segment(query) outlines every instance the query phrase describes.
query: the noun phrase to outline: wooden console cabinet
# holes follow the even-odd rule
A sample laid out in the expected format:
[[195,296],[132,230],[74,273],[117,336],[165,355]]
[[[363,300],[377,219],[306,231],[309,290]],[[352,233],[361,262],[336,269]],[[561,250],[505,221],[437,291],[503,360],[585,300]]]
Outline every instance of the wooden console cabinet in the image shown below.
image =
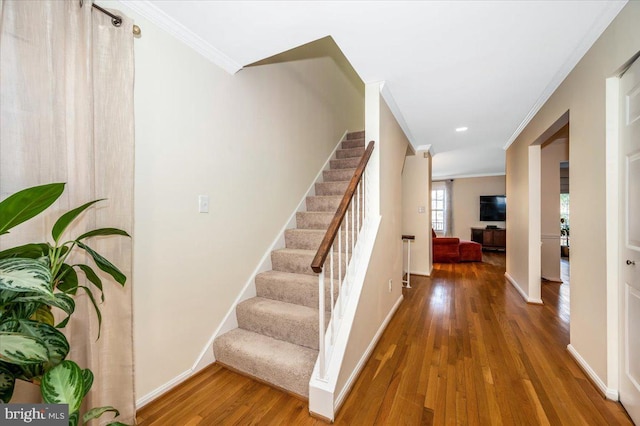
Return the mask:
[[472,241],[482,244],[483,249],[502,250],[506,250],[506,229],[501,229],[471,228]]

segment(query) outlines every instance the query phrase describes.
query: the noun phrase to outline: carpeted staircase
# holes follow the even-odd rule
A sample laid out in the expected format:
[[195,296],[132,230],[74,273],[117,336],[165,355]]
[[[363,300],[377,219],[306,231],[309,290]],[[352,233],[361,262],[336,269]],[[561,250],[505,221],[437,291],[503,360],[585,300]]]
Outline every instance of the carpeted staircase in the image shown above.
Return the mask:
[[[364,132],[349,133],[336,153],[336,158],[330,161],[330,170],[323,171],[323,183],[316,183],[315,196],[308,197],[306,201],[307,211],[296,213],[297,228],[285,231],[286,248],[273,251],[271,257],[273,270],[258,274],[255,278],[257,296],[240,303],[235,309],[239,327],[216,338],[213,345],[216,361],[226,366],[303,397],[308,398],[309,381],[318,353],[318,276],[309,268],[312,260],[343,196],[364,151]],[[325,305],[327,310],[331,307],[328,278]],[[337,270],[337,257],[334,257],[334,269]]]

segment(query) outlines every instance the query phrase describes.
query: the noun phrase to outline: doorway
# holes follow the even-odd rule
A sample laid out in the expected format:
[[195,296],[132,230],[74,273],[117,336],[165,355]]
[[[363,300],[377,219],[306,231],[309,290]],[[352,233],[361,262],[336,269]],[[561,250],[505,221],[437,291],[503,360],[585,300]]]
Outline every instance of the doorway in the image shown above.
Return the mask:
[[529,257],[528,261],[529,281],[529,303],[543,303],[541,296],[542,276],[562,283],[560,271],[560,219],[559,215],[560,193],[560,161],[568,161],[569,137],[569,110],[562,115],[529,146],[528,152],[529,196],[529,205],[530,209],[528,229],[529,237]]

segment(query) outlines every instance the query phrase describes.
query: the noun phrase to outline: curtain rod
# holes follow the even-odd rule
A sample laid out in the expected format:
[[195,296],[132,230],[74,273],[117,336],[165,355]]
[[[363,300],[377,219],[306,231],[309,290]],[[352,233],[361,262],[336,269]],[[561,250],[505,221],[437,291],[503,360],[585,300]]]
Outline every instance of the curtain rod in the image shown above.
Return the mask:
[[111,19],[112,25],[116,27],[120,27],[122,23],[122,18],[119,16],[113,14],[107,10],[101,7],[94,3],[92,3],[92,7],[107,15],[112,18]]
[[[96,4],[92,2],[92,7],[105,14],[111,18],[111,22],[113,26],[117,27],[121,26],[123,21],[121,16],[116,15],[103,8]],[[141,35],[141,30],[139,26],[133,24],[133,33],[136,37]],[[80,7],[83,7],[84,0],[79,0]]]

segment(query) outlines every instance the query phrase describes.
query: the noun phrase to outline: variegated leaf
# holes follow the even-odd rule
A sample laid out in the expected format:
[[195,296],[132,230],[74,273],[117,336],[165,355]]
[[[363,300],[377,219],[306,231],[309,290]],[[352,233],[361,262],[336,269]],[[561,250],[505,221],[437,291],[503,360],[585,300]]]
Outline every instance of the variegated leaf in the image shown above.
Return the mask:
[[0,364],[0,401],[8,404],[11,399],[15,384],[15,377],[13,373],[7,368],[4,365]]
[[83,371],[82,369],[83,383],[84,389],[83,393],[83,397],[87,395],[91,388],[94,380],[94,376],[91,370],[89,369],[84,369]]
[[73,299],[69,296],[63,293],[55,293],[53,297],[43,296],[38,295],[32,296],[22,296],[17,298],[13,300],[13,303],[23,303],[27,302],[32,303],[38,303],[58,308],[65,312],[67,315],[71,315],[75,309],[75,303]]
[[69,414],[69,426],[77,426],[79,423],[79,412],[74,412]]
[[42,304],[38,308],[34,314],[29,318],[38,322],[48,324],[52,326],[54,325],[55,321],[54,317],[49,306]]
[[51,280],[51,274],[45,261],[39,259],[17,258],[9,258],[5,259],[0,259],[0,290],[7,290],[15,292],[32,292],[52,297],[54,297],[50,284]]
[[66,360],[44,374],[41,384],[41,392],[45,403],[56,404],[68,404],[70,414],[74,413],[78,411],[82,402],[84,387],[84,381],[80,367],[74,361]]
[[19,320],[20,330],[25,335],[37,338],[46,346],[49,356],[48,362],[49,366],[55,366],[62,362],[66,357],[70,349],[69,344],[65,336],[55,328],[50,325],[34,321],[24,320]]
[[48,361],[49,357],[48,350],[44,343],[37,338],[30,336],[26,336],[18,333],[6,332],[0,332],[0,360],[13,364],[34,364]]
[[105,412],[111,412],[115,413],[114,417],[119,417],[119,411],[111,406],[105,406],[103,407],[97,407],[90,410],[84,414],[83,418],[83,422],[86,423],[91,420],[101,417]]

